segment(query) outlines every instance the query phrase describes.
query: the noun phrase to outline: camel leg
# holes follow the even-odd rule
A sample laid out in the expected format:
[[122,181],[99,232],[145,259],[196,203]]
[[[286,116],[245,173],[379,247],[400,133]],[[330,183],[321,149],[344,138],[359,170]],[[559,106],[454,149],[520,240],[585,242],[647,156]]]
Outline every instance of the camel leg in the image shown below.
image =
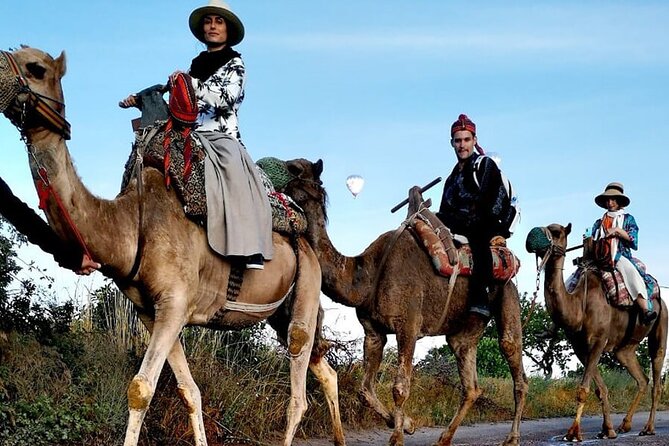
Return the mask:
[[320,289],[321,285],[320,274],[315,279],[314,275],[306,274],[310,270],[320,271],[315,255],[311,257],[301,256],[301,269],[295,289],[295,298],[293,304],[291,321],[288,326],[287,348],[290,358],[291,394],[287,410],[287,424],[284,442],[284,446],[291,445],[300,421],[307,408],[306,389],[306,376],[314,340],[320,301]]
[[483,392],[478,386],[476,364],[477,345],[482,335],[485,328],[485,323],[479,318],[475,316],[470,318],[466,329],[447,337],[447,341],[450,348],[456,358],[461,384],[463,389],[459,408],[446,429],[441,435],[435,446],[450,446],[455,432],[474,403]]
[[608,389],[598,369],[596,369],[592,379],[595,381],[596,387],[595,393],[599,400],[601,405],[603,418],[601,432],[596,436],[601,439],[605,438],[612,439],[617,438],[617,432],[614,430],[611,415],[611,409],[608,396],[609,394]]
[[[389,428],[394,428],[394,420],[390,412],[378,398],[376,391],[376,381],[383,355],[383,350],[387,341],[387,336],[383,333],[377,331],[374,327],[372,322],[364,318],[358,312],[358,318],[363,327],[365,334],[363,349],[363,360],[364,374],[360,390],[360,397],[364,404],[371,408],[383,418]],[[404,416],[404,429],[406,433],[411,434],[416,430],[412,418]]]
[[[584,365],[585,369],[583,377],[576,396],[577,408],[575,418],[567,433],[563,439],[567,441],[582,441],[583,439],[580,427],[585,404],[593,377],[598,372],[597,368],[605,343],[599,338],[594,345],[578,347],[573,345],[576,354]],[[604,414],[605,419],[609,414]],[[601,390],[600,395],[605,394]]]
[[309,367],[312,372],[320,383],[326,398],[330,414],[333,427],[334,446],[345,446],[345,438],[341,421],[338,396],[338,390],[337,373],[322,356],[317,358],[312,358]]
[[132,380],[128,389],[128,401],[129,415],[124,446],[136,446],[138,442],[142,423],[155,391],[160,372],[168,355],[172,350],[185,323],[186,307],[181,303],[182,299],[165,293],[161,297],[161,303],[156,305],[156,315],[153,324],[153,331],[139,371]]
[[643,396],[646,394],[649,382],[648,378],[643,371],[636,357],[636,351],[638,344],[632,344],[624,347],[616,352],[616,357],[621,364],[625,367],[637,384],[637,391],[629,407],[623,420],[617,430],[617,432],[625,433],[631,431],[632,421],[633,417]]
[[529,386],[522,362],[522,330],[520,318],[520,308],[517,291],[512,285],[507,285],[504,289],[503,299],[499,315],[496,319],[498,330],[500,348],[509,366],[514,384],[514,418],[511,429],[503,444],[507,446],[518,446],[520,441],[520,425]]
[[360,390],[360,396],[364,403],[378,413],[385,421],[388,427],[392,428],[395,425],[393,419],[384,404],[380,402],[376,393],[376,384],[377,374],[381,364],[383,354],[383,350],[388,339],[386,335],[375,330],[371,322],[365,319],[359,318],[365,333],[363,349],[363,358],[364,374],[362,384]]
[[652,388],[652,402],[648,421],[642,430],[638,435],[655,435],[655,419],[658,402],[659,403],[662,390],[662,381],[661,377],[662,369],[666,353],[667,337],[667,309],[663,303],[660,316],[648,338],[649,353],[652,360],[653,385]]
[[394,430],[391,436],[389,444],[395,446],[402,446],[404,443],[404,413],[403,406],[410,396],[411,382],[413,367],[412,361],[417,339],[417,330],[420,325],[415,319],[418,312],[409,312],[409,314],[404,329],[396,334],[398,346],[398,367],[392,392],[393,393],[394,409],[393,413],[394,425]]
[[[200,390],[192,377],[183,348],[179,339],[177,339],[168,355],[167,360],[174,374],[177,381],[177,390],[180,397],[187,409],[194,436],[194,444],[197,446],[207,446],[207,442],[203,418]],[[149,332],[153,334],[153,322],[147,315],[139,314],[139,317]]]

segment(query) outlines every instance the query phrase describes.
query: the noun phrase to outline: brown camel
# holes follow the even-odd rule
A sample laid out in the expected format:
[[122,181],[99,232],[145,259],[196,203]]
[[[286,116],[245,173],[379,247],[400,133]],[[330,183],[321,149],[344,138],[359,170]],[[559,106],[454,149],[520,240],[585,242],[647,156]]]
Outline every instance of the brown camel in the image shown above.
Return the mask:
[[[564,438],[569,441],[583,441],[580,422],[592,379],[597,386],[596,393],[601,403],[603,416],[602,431],[598,434],[598,438],[615,438],[618,434],[631,431],[632,418],[649,385],[649,381],[637,359],[636,352],[639,343],[647,336],[653,372],[652,403],[648,421],[639,435],[655,435],[655,415],[662,387],[661,373],[666,351],[668,317],[666,304],[662,301],[659,316],[650,327],[637,322],[638,312],[612,306],[607,301],[598,272],[588,269],[583,275],[573,293],[568,293],[563,278],[563,272],[568,235],[571,231],[571,223],[564,227],[558,224],[552,224],[542,229],[549,239],[545,248],[537,249],[536,254],[542,257],[548,255],[545,265],[545,279],[544,290],[547,309],[553,321],[563,329],[578,358],[585,369],[577,395],[576,417]],[[610,407],[607,388],[597,367],[603,352],[613,352],[618,361],[625,367],[637,383],[637,391],[620,426],[614,431],[610,415]],[[528,248],[531,242],[528,234]]]
[[[284,444],[290,445],[306,408],[306,373],[309,366],[323,387],[331,413],[335,445],[345,445],[339,414],[336,374],[322,356],[324,343],[317,335],[321,273],[317,258],[309,244],[303,239],[298,239],[294,250],[289,237],[273,233],[274,259],[266,263],[264,270],[246,270],[234,307],[225,297],[231,265],[210,249],[203,228],[186,218],[181,203],[173,190],[165,190],[163,174],[149,167],[142,172],[144,192],[138,195],[136,180],[114,200],[99,199],[86,189],[77,175],[64,140],[69,136],[69,126],[63,116],[64,107],[61,79],[65,72],[64,53],[55,59],[40,50],[24,47],[11,53],[0,54],[0,107],[9,119],[19,127],[28,147],[32,174],[37,187],[45,174],[94,258],[103,264],[103,273],[114,280],[126,296],[131,300],[151,335],[140,369],[129,385],[128,394],[129,417],[124,446],[137,445],[143,419],[151,401],[161,369],[167,359],[177,380],[179,393],[188,411],[196,446],[207,445],[199,390],[192,377],[178,336],[186,325],[196,325],[220,329],[240,329],[267,318],[280,337],[286,340],[291,366],[291,395],[287,409],[287,423]],[[47,218],[54,229],[62,238],[73,239],[72,230],[51,193],[47,200]],[[30,90],[29,100],[25,102],[26,97],[12,71],[19,71],[21,80]],[[143,207],[143,226],[139,225],[139,199]],[[140,268],[130,276],[137,256]],[[140,237],[145,241],[138,252]]]
[[[413,421],[403,413],[403,405],[409,397],[413,355],[417,339],[427,336],[445,335],[449,345],[456,357],[463,391],[460,407],[436,444],[442,446],[451,445],[455,432],[470,408],[482,392],[477,383],[476,360],[477,345],[487,323],[475,315],[469,314],[467,299],[468,277],[457,277],[448,306],[446,304],[450,280],[436,274],[426,254],[408,231],[404,231],[389,249],[394,230],[381,235],[361,254],[355,257],[347,257],[339,253],[332,244],[326,230],[326,194],[320,178],[323,168],[321,159],[315,163],[302,159],[287,162],[287,167],[293,178],[285,190],[304,209],[308,219],[308,237],[319,258],[323,274],[322,291],[336,302],[356,308],[357,316],[364,329],[364,377],[361,387],[361,395],[366,403],[382,416],[388,426],[395,429],[390,438],[390,445],[404,444],[403,431],[414,433]],[[515,415],[510,432],[505,441],[505,445],[519,445],[519,427],[528,386],[522,363],[522,342],[519,297],[515,285],[511,282],[494,287],[491,305],[499,332],[500,347],[508,362],[514,381]],[[394,409],[388,410],[379,400],[375,391],[375,382],[388,334],[397,334],[399,364],[393,388]],[[390,250],[384,263],[382,259],[386,248]]]

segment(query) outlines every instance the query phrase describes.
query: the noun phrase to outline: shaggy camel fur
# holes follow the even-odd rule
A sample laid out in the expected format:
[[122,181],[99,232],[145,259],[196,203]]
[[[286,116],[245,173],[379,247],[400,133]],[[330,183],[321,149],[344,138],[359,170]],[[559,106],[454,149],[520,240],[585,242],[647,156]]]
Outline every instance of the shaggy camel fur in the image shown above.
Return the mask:
[[[76,173],[63,138],[30,110],[25,121],[10,108],[6,113],[20,128],[29,148],[31,169],[37,184],[40,166],[45,169],[53,189],[59,196],[95,259],[103,264],[103,273],[114,280],[122,291],[133,303],[142,321],[152,334],[139,371],[128,387],[129,418],[124,446],[137,446],[141,425],[155,390],[160,372],[166,359],[176,377],[180,396],[186,405],[194,435],[194,445],[207,445],[199,390],[192,378],[179,336],[185,325],[196,325],[219,329],[240,329],[267,318],[282,339],[286,339],[291,365],[291,395],[287,409],[287,423],[284,445],[291,444],[300,420],[306,410],[306,373],[309,366],[323,387],[331,413],[336,445],[345,445],[339,414],[336,374],[323,357],[323,341],[317,335],[321,273],[317,258],[309,244],[303,239],[298,240],[296,253],[287,237],[273,233],[274,259],[266,264],[264,270],[247,270],[236,302],[244,304],[273,304],[288,294],[294,281],[294,295],[276,310],[229,310],[225,308],[230,263],[210,250],[204,229],[186,218],[181,203],[173,190],[165,190],[163,174],[149,167],[143,171],[144,192],[140,198],[134,181],[124,193],[113,200],[99,199],[87,190]],[[65,72],[64,53],[55,59],[42,51],[26,47],[11,53],[31,90],[45,99],[61,116],[64,108],[61,79]],[[46,213],[50,224],[62,238],[72,239],[72,231],[52,195],[48,197]],[[12,86],[10,82],[0,84],[0,98],[6,97]],[[129,277],[138,253],[140,265],[136,275]],[[142,200],[144,224],[139,228],[139,200]],[[137,253],[140,238],[144,239],[143,249]]]
[[[536,254],[543,257],[548,254],[545,266],[545,279],[544,290],[547,309],[553,321],[563,329],[577,356],[585,369],[576,397],[577,403],[576,417],[564,438],[569,441],[583,441],[580,423],[585,403],[593,378],[597,387],[596,393],[601,403],[603,418],[602,431],[598,434],[598,438],[615,438],[618,434],[631,431],[632,418],[649,385],[649,381],[637,359],[636,352],[639,343],[647,336],[653,371],[652,403],[648,421],[639,435],[655,435],[655,415],[662,388],[661,373],[666,351],[668,317],[666,304],[662,301],[659,310],[659,316],[650,327],[637,322],[638,311],[615,307],[608,303],[598,274],[590,269],[584,273],[573,293],[568,293],[565,286],[563,275],[567,237],[571,230],[571,223],[565,227],[558,224],[551,224],[545,229],[550,233],[551,245]],[[603,352],[613,352],[618,361],[625,367],[637,383],[637,391],[620,426],[614,431],[610,413],[608,390],[598,370],[598,364]]]
[[[447,308],[448,279],[436,274],[427,255],[408,231],[402,232],[383,263],[382,259],[394,232],[385,233],[376,239],[362,254],[355,257],[347,257],[339,253],[332,244],[326,230],[326,194],[320,178],[323,168],[322,160],[315,163],[302,159],[287,162],[288,169],[294,178],[285,189],[305,211],[308,219],[308,237],[319,258],[323,274],[322,291],[336,302],[356,308],[357,316],[364,329],[364,376],[361,388],[361,395],[366,403],[382,416],[388,426],[395,429],[390,438],[390,445],[402,445],[404,441],[403,432],[413,433],[415,427],[412,419],[404,415],[403,406],[409,395],[412,370],[412,360],[417,339],[427,336],[445,335],[450,348],[456,356],[463,392],[459,408],[437,443],[441,446],[451,445],[456,430],[470,408],[482,392],[477,383],[476,362],[477,344],[483,333],[486,323],[476,315],[468,314],[468,277],[458,277]],[[508,362],[514,382],[515,416],[504,445],[519,445],[519,427],[528,386],[522,363],[522,342],[519,297],[515,285],[510,282],[494,289],[491,305],[499,332],[500,347]],[[399,365],[393,388],[394,407],[390,412],[379,400],[375,391],[375,384],[388,334],[396,333]]]

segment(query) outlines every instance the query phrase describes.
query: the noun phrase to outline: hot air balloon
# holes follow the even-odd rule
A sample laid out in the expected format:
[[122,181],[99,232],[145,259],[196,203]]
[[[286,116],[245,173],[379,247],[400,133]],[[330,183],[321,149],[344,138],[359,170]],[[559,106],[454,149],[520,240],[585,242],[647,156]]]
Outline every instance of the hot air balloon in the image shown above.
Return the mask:
[[364,184],[364,178],[359,175],[351,175],[347,177],[346,182],[347,187],[354,197],[355,198],[362,191]]

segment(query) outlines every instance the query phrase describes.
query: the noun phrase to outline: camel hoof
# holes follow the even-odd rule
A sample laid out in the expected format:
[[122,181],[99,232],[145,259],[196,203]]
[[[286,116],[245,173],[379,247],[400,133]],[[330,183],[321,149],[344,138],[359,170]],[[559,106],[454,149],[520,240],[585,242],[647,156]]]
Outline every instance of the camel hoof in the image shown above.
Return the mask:
[[403,446],[404,444],[403,437],[404,436],[399,433],[395,432],[394,431],[390,438],[389,445],[390,446]]
[[502,444],[502,446],[519,446],[520,444],[519,438],[518,436],[514,436],[506,439]]
[[616,432],[620,434],[621,433],[628,433],[631,429],[631,423],[627,424],[628,423],[622,423],[616,430]]
[[613,439],[617,438],[617,433],[611,430],[607,433],[603,432],[603,431],[597,434],[597,438],[600,439]]
[[409,435],[413,435],[416,431],[416,427],[415,423],[413,419],[409,417],[405,417],[403,427],[404,432]]
[[577,443],[575,442],[580,442],[583,440],[576,438],[578,437],[572,437],[568,435],[565,435],[562,439],[562,441],[572,442]]
[[639,433],[639,436],[652,436],[656,435],[654,431],[648,430],[644,430]]

